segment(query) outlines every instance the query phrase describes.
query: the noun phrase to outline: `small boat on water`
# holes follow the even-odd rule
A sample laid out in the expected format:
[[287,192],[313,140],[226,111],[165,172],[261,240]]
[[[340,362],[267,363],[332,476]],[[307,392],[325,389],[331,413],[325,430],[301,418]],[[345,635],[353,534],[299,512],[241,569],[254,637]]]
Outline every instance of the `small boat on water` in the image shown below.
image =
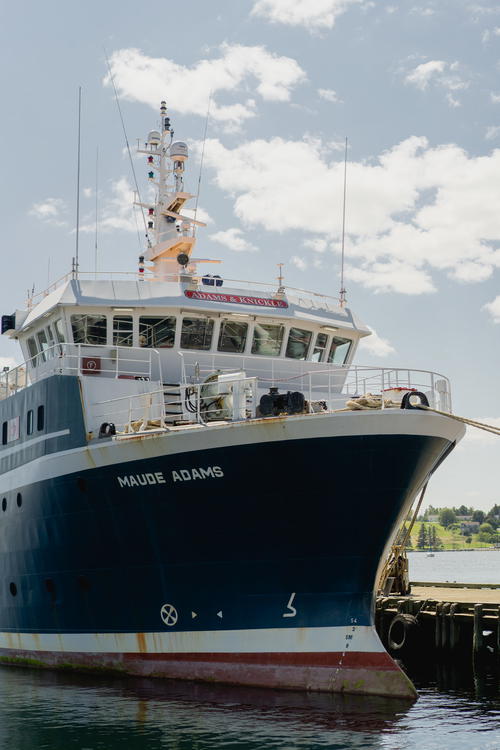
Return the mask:
[[195,256],[196,229],[202,225],[184,206],[193,197],[184,187],[188,148],[174,139],[165,103],[161,103],[158,129],[151,131],[142,149],[156,198],[142,202],[149,242],[135,272],[97,280],[77,269],[23,308],[2,317],[2,333],[20,342],[25,363],[1,375],[0,518],[0,663],[105,669],[140,675],[291,689],[415,697],[413,685],[383,648],[373,625],[374,587],[380,562],[417,492],[461,438],[465,428],[445,416],[416,408],[410,393],[447,413],[451,410],[450,384],[444,376],[428,371],[353,365],[359,340],[371,332],[340,299],[289,287],[237,281],[198,271],[209,259]]

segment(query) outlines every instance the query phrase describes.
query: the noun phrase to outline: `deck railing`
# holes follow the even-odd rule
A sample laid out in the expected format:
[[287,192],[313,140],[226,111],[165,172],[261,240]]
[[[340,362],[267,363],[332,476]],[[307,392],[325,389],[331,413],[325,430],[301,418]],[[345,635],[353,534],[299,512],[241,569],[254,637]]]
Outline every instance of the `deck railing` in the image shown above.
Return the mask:
[[[256,383],[255,399],[259,398],[273,386],[281,392],[300,391],[309,402],[324,401],[328,409],[342,408],[348,399],[368,393],[383,395],[388,399],[397,399],[400,389],[413,389],[424,393],[432,407],[447,412],[452,412],[450,381],[441,374],[426,370],[356,365],[343,366],[297,361],[268,357],[233,357],[197,352],[177,352],[182,359],[176,367],[177,380],[166,372],[168,382],[180,382],[181,386],[204,388],[207,377],[215,373],[228,374],[239,372]],[[31,383],[54,374],[75,375],[121,379],[148,380],[163,383],[162,356],[158,350],[146,348],[63,343],[55,345],[15,368],[0,374],[0,399],[6,398]],[[235,380],[243,376],[235,374]],[[168,356],[176,354],[170,350]]]
[[158,350],[146,348],[62,343],[48,348],[16,367],[0,374],[0,401],[28,385],[55,374],[68,375],[84,375],[107,378],[162,381],[161,362]]

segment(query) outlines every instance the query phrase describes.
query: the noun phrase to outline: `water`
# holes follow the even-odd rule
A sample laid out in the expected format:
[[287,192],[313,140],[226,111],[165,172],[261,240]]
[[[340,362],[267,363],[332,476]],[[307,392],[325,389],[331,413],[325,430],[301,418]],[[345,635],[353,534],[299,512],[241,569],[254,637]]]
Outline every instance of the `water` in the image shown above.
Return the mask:
[[491,583],[500,584],[500,549],[484,551],[480,550],[434,552],[434,557],[428,557],[425,552],[412,552],[408,553],[410,580],[415,581],[474,583]]
[[[385,699],[351,696],[308,694],[138,679],[129,679],[4,667],[0,667],[0,750],[207,750],[213,748],[231,750],[500,750],[500,701],[498,665],[494,674],[466,672],[458,673],[448,666],[429,664],[426,672],[412,675],[421,696],[414,704]],[[499,568],[500,552],[449,552],[428,559],[424,554],[412,554],[411,577],[416,580],[449,580],[490,582]]]

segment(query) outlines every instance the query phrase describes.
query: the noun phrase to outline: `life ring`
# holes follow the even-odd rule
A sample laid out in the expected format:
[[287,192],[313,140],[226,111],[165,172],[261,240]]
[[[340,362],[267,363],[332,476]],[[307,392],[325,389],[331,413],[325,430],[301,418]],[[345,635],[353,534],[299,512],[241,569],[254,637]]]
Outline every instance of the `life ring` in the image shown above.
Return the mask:
[[417,619],[413,615],[405,614],[398,614],[392,619],[388,632],[388,642],[389,648],[393,651],[400,651],[405,648],[408,644],[411,635],[414,641],[415,632],[419,626]]
[[[401,409],[418,409],[422,406],[429,407],[429,402],[426,395],[424,393],[417,391],[411,391],[404,394],[401,403]],[[416,396],[419,400],[418,404],[413,404],[412,401]]]

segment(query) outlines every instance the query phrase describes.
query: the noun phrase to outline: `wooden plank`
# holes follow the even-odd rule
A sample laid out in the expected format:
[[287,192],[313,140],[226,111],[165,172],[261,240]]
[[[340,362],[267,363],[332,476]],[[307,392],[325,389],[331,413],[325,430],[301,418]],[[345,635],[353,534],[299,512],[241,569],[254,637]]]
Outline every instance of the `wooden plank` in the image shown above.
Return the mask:
[[490,604],[500,604],[500,589],[476,589],[449,587],[445,584],[437,584],[431,587],[412,584],[411,595],[407,598],[421,600],[430,599],[443,602],[462,603],[477,604],[475,603]]

